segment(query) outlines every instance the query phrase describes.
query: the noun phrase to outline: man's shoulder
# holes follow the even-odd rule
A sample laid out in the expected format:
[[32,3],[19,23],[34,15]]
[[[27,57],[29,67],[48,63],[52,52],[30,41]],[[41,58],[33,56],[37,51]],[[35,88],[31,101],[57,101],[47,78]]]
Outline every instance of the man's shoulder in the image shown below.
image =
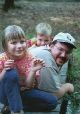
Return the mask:
[[36,47],[36,45],[34,43],[32,46],[28,48],[29,51],[35,49]]
[[33,55],[38,56],[36,55],[41,55],[45,56],[46,54],[50,54],[50,53],[49,49],[45,48],[47,47],[41,46],[39,47],[38,47],[34,49],[29,50]]

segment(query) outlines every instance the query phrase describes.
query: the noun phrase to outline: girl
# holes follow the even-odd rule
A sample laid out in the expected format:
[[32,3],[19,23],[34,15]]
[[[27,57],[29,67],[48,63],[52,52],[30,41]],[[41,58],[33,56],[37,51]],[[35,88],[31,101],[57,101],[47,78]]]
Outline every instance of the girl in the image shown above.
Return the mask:
[[15,25],[11,25],[6,28],[5,29],[3,33],[2,41],[2,45],[4,50],[4,52],[0,54],[0,102],[5,105],[8,105],[11,112],[11,114],[23,114],[23,109],[27,108],[25,109],[28,111],[35,111],[36,108],[36,111],[44,111],[49,110],[49,111],[55,108],[57,104],[57,98],[48,93],[37,89],[36,76],[36,72],[42,68],[43,67],[45,67],[45,64],[43,60],[34,58],[32,56],[27,50],[26,40],[24,32],[21,27]]

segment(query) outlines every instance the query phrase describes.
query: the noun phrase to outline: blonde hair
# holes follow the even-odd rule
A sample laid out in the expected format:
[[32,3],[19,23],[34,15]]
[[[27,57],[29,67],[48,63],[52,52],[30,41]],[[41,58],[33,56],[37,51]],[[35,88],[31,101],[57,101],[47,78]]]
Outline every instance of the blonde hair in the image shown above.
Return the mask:
[[47,23],[40,23],[35,27],[37,28],[35,28],[37,33],[46,34],[47,35],[51,35],[52,31],[52,30],[51,26]]
[[2,43],[3,49],[6,49],[7,47],[7,42],[11,40],[18,39],[20,39],[25,38],[25,34],[21,27],[16,25],[10,25],[4,29],[2,36]]

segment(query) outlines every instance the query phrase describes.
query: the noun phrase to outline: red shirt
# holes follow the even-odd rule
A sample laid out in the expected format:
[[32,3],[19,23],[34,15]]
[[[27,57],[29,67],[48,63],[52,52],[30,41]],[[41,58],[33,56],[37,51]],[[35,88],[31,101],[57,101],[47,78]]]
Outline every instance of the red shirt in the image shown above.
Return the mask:
[[[26,78],[28,75],[30,71],[33,59],[32,55],[30,54],[29,54],[23,58],[19,60],[15,60],[14,62],[14,66],[13,66],[15,69],[16,67],[19,73],[19,82],[21,87],[25,87],[26,85],[26,81],[25,83]],[[1,53],[0,56],[0,72],[3,70],[4,66],[4,62],[8,60],[9,60],[9,59],[6,53],[4,52],[5,53]]]

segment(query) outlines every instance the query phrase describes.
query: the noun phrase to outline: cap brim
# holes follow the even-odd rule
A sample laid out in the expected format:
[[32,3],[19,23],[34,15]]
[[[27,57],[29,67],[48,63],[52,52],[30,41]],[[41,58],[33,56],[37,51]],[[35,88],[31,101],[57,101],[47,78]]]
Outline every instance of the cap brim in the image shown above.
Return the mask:
[[58,40],[54,40],[51,42],[57,41],[70,44],[72,48],[75,48],[76,50],[76,46],[73,44],[67,41]]

